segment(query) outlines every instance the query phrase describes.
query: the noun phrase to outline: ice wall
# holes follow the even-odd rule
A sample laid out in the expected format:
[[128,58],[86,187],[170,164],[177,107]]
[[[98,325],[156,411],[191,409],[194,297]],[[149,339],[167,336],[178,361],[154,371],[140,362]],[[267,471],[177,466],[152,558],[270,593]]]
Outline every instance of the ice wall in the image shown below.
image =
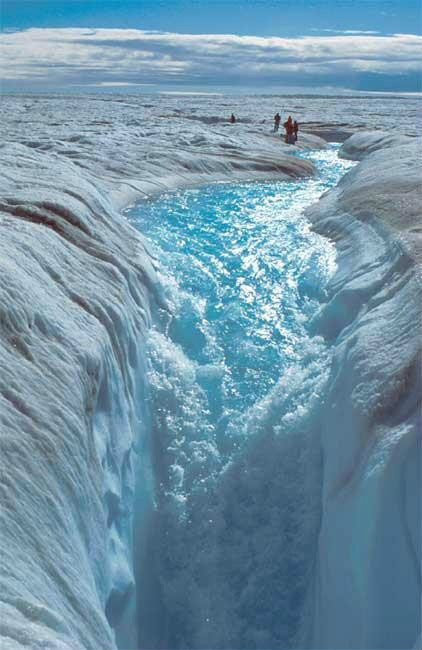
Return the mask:
[[149,307],[155,281],[153,268],[143,246],[91,180],[85,180],[72,165],[56,156],[41,154],[19,145],[3,147],[0,231],[1,248],[0,317],[0,396],[2,499],[1,544],[2,579],[1,648],[39,647],[64,648],[114,648],[114,637],[107,620],[133,592],[130,547],[134,441],[138,439],[145,422],[141,398],[144,391],[142,341],[150,320]]
[[331,298],[312,324],[316,332],[323,333],[334,347],[334,357],[322,426],[323,467],[322,516],[316,577],[313,648],[412,648],[420,634],[421,564],[421,491],[420,468],[421,416],[421,313],[421,238],[420,221],[422,210],[420,167],[421,140],[399,139],[366,133],[355,135],[343,145],[343,154],[363,161],[343,178],[339,185],[308,212],[316,230],[335,240],[338,253],[338,270],[331,283]]
[[[3,117],[9,128],[9,141],[1,145],[0,214],[0,244],[1,248],[0,307],[1,536],[0,540],[1,586],[0,636],[2,649],[45,648],[105,650],[116,646],[134,648],[134,592],[131,539],[135,465],[137,475],[149,481],[146,393],[144,365],[144,340],[152,311],[162,300],[151,258],[142,240],[116,210],[140,197],[180,185],[231,178],[298,177],[311,174],[313,165],[286,155],[282,141],[242,126],[228,135],[227,124],[210,128],[181,121],[169,134],[167,119],[144,130],[120,100],[109,101],[101,114],[98,102],[49,97],[41,99],[7,98],[2,104]],[[304,146],[324,146],[320,139],[309,136]],[[142,498],[152,499],[147,489]]]

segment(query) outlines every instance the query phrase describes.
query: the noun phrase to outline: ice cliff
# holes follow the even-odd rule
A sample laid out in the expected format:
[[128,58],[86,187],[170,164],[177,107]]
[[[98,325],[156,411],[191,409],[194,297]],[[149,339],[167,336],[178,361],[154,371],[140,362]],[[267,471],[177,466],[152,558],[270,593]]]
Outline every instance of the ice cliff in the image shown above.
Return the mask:
[[[174,121],[171,133],[153,122],[137,122],[135,117],[110,121],[91,114],[78,121],[80,104],[60,118],[60,99],[48,99],[27,109],[18,101],[8,143],[1,145],[0,213],[1,271],[0,283],[1,563],[1,649],[105,650],[119,647],[135,647],[131,618],[134,606],[133,570],[131,557],[132,507],[136,473],[150,482],[148,426],[149,418],[143,342],[155,310],[163,302],[153,261],[145,243],[125,221],[118,210],[142,196],[207,180],[297,177],[313,173],[309,163],[285,155],[280,140],[244,124],[232,131],[224,124]],[[417,418],[420,408],[420,190],[418,141],[408,140],[375,146],[374,136],[356,136],[344,144],[344,154],[364,160],[308,213],[317,230],[334,240],[338,249],[338,271],[331,284],[330,297],[312,326],[336,347],[321,424],[323,471],[321,529],[307,636],[309,645],[316,648],[411,648],[419,633],[420,561],[419,462]],[[319,146],[322,141],[309,135],[304,145]]]
[[422,204],[420,167],[421,141],[363,132],[353,136],[343,144],[342,155],[363,160],[339,184],[307,212],[317,230],[335,241],[338,254],[338,270],[331,283],[331,297],[312,326],[331,340],[335,350],[321,426],[323,461],[322,516],[316,574],[313,648],[420,648],[421,550],[421,484],[420,480],[421,406],[421,226]]
[[0,347],[0,409],[2,460],[2,518],[1,525],[2,597],[2,648],[114,648],[114,636],[104,615],[110,598],[129,597],[132,584],[130,557],[130,503],[133,490],[133,447],[146,421],[141,407],[143,390],[142,339],[150,320],[149,305],[154,287],[154,270],[142,245],[94,185],[57,156],[39,154],[20,144],[2,148],[3,172],[0,211],[1,268]]

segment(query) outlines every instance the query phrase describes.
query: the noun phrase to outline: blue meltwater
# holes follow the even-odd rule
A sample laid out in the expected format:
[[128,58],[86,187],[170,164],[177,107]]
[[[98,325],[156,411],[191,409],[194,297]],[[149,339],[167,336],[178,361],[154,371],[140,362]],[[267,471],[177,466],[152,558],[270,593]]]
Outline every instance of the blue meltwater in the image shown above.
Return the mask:
[[267,394],[285,369],[301,354],[308,323],[324,295],[324,288],[335,267],[335,249],[328,240],[312,232],[302,211],[333,185],[351,164],[338,159],[333,149],[302,155],[316,163],[318,174],[315,179],[298,182],[219,184],[163,195],[160,199],[143,203],[130,212],[130,220],[150,241],[162,267],[163,281],[172,313],[166,332],[170,338],[197,367],[197,373],[202,383],[212,382],[208,390],[213,424],[225,429],[230,418],[242,412]]
[[[313,559],[310,552],[318,527],[318,455],[313,450],[311,421],[320,402],[330,356],[322,339],[309,336],[308,324],[324,300],[326,285],[336,266],[334,244],[312,231],[302,211],[333,186],[352,164],[338,158],[336,145],[325,150],[298,154],[316,164],[315,178],[289,182],[245,183],[220,183],[172,193],[139,204],[126,215],[146,238],[159,263],[162,287],[169,309],[160,311],[148,347],[156,512],[154,530],[141,532],[144,548],[138,558],[138,584],[148,584],[148,604],[140,596],[139,626],[143,647],[289,647],[298,636],[306,595],[306,576]],[[260,612],[259,597],[275,598]],[[285,536],[280,546],[274,541]],[[307,489],[314,497],[305,498]]]

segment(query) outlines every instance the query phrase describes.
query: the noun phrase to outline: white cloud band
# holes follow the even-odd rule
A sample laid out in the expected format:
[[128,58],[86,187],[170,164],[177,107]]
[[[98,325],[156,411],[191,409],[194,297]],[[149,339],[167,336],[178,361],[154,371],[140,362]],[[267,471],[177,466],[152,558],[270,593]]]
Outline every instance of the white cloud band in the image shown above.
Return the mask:
[[8,80],[62,86],[69,84],[119,85],[123,84],[198,83],[225,83],[235,78],[239,82],[276,82],[279,78],[331,76],[341,79],[342,75],[373,73],[402,75],[421,71],[422,36],[406,34],[387,35],[343,33],[338,35],[306,36],[299,38],[287,38],[207,34],[201,35],[153,32],[131,29],[33,29],[1,34],[2,53],[2,77]]

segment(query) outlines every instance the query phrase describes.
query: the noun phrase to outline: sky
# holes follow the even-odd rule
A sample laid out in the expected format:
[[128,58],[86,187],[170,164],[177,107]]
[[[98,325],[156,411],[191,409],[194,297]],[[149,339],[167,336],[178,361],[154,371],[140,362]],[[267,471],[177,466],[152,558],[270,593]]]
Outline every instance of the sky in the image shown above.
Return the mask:
[[84,0],[3,0],[1,18],[1,73],[3,92],[93,92],[98,91],[155,92],[159,91],[244,92],[283,92],[300,89],[306,92],[384,91],[393,92],[421,92],[422,56],[422,0]]

